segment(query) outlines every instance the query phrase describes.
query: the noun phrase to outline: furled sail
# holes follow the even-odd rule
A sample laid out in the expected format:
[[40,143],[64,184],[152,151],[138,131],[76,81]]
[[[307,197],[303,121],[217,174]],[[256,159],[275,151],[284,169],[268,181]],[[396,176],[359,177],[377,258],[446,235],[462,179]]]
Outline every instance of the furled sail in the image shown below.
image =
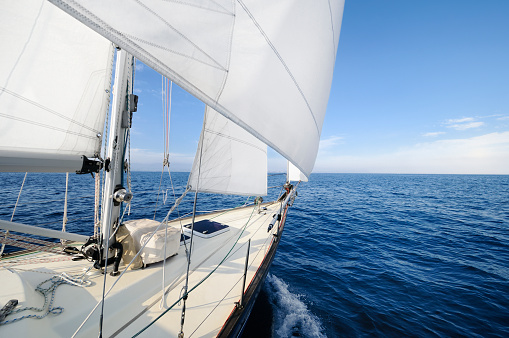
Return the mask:
[[2,47],[0,67],[0,171],[46,171],[67,172],[82,169],[82,156],[92,157],[100,152],[105,118],[108,108],[113,52],[112,43],[70,17],[51,4],[41,0],[18,0],[3,3],[0,13],[0,43]]
[[285,1],[263,0],[220,0],[216,1],[194,0],[171,1],[149,0],[126,1],[122,0],[97,1],[89,0],[50,0],[65,11],[131,53],[142,61],[170,79],[286,157],[308,177],[312,170],[317,154],[321,130],[328,100],[341,24],[344,0]]
[[288,162],[288,166],[287,179],[289,182],[294,181],[298,181],[307,182],[308,180],[308,178],[295,166],[289,161]]
[[264,196],[267,192],[267,146],[262,142],[211,108],[207,106],[205,111],[204,124],[188,184],[192,191],[205,192],[227,194]]

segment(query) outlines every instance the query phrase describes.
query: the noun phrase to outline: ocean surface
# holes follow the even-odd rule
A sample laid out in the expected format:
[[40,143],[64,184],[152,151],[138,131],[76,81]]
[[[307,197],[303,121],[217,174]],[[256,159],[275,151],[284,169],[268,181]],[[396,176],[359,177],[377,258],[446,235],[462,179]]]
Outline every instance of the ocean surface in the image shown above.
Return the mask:
[[[457,175],[319,174],[312,174],[309,182],[300,184],[295,204],[289,211],[282,240],[270,271],[245,330],[244,337],[433,337],[509,337],[509,176]],[[61,229],[66,174],[28,174],[13,221]],[[173,200],[172,183],[176,194],[180,196],[187,178],[187,173],[172,173],[172,182],[167,172],[161,180],[161,173],[134,172],[131,177],[134,196],[130,217],[163,217]],[[93,225],[94,181],[91,176],[70,175],[68,231],[90,234]],[[24,174],[1,174],[0,219],[10,220]],[[247,198],[199,194],[198,210],[208,211],[244,203]],[[269,198],[278,196],[284,176],[269,176]],[[180,215],[191,211],[192,199],[190,195],[180,207]]]

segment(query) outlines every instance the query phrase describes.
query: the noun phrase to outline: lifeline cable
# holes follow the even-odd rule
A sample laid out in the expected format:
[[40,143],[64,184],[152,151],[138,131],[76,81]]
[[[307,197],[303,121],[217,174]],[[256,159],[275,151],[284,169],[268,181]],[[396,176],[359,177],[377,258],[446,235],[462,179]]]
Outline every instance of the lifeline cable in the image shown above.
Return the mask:
[[[26,172],[20,189],[18,196],[10,221],[12,222],[14,217],[15,212],[23,189],[28,172]],[[6,245],[5,243],[1,245],[0,252],[0,259],[2,255]],[[5,236],[5,238],[6,240],[9,233],[9,231],[6,231]]]

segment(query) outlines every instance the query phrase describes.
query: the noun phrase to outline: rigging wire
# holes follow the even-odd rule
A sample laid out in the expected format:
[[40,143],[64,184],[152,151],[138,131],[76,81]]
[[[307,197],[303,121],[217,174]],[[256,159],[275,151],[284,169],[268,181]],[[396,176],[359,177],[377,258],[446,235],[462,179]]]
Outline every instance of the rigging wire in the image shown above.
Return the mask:
[[200,136],[201,142],[199,148],[200,152],[198,164],[198,173],[193,206],[193,210],[191,226],[191,235],[190,240],[189,251],[187,255],[187,265],[185,282],[184,289],[183,300],[183,304],[181,318],[181,329],[178,335],[179,338],[183,338],[184,336],[183,328],[185,319],[186,303],[188,296],[189,274],[191,261],[192,249],[194,234],[194,228],[196,212],[197,198],[199,188],[199,184],[201,172],[201,168],[203,151],[203,144],[204,136],[207,114],[204,114],[204,119],[202,133],[201,138]]
[[[25,183],[28,172],[26,172],[19,191],[17,200],[15,205],[13,211],[10,221],[12,222],[15,214],[18,203],[20,199],[21,194]],[[4,244],[3,243],[0,249],[0,259],[2,255],[6,245]],[[8,229],[5,233],[5,239],[7,239],[8,234],[9,236],[9,232]]]
[[163,158],[163,163],[158,191],[156,199],[156,202],[153,219],[155,220],[156,216],[159,197],[161,190],[164,168],[167,167],[169,168],[170,163],[169,160],[169,143],[170,125],[171,109],[172,87],[173,82],[163,76],[162,77],[162,96],[163,118],[164,147]]

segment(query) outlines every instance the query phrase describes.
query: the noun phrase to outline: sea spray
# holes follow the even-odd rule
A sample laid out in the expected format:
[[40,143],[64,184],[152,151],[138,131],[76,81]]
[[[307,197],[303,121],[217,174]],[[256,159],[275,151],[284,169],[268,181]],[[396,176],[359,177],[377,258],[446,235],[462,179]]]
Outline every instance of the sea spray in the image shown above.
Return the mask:
[[266,286],[268,290],[269,300],[272,305],[274,314],[274,319],[273,326],[275,329],[273,333],[273,337],[326,337],[323,327],[319,319],[311,312],[303,301],[304,296],[292,293],[288,288],[288,284],[274,275],[268,274]]

